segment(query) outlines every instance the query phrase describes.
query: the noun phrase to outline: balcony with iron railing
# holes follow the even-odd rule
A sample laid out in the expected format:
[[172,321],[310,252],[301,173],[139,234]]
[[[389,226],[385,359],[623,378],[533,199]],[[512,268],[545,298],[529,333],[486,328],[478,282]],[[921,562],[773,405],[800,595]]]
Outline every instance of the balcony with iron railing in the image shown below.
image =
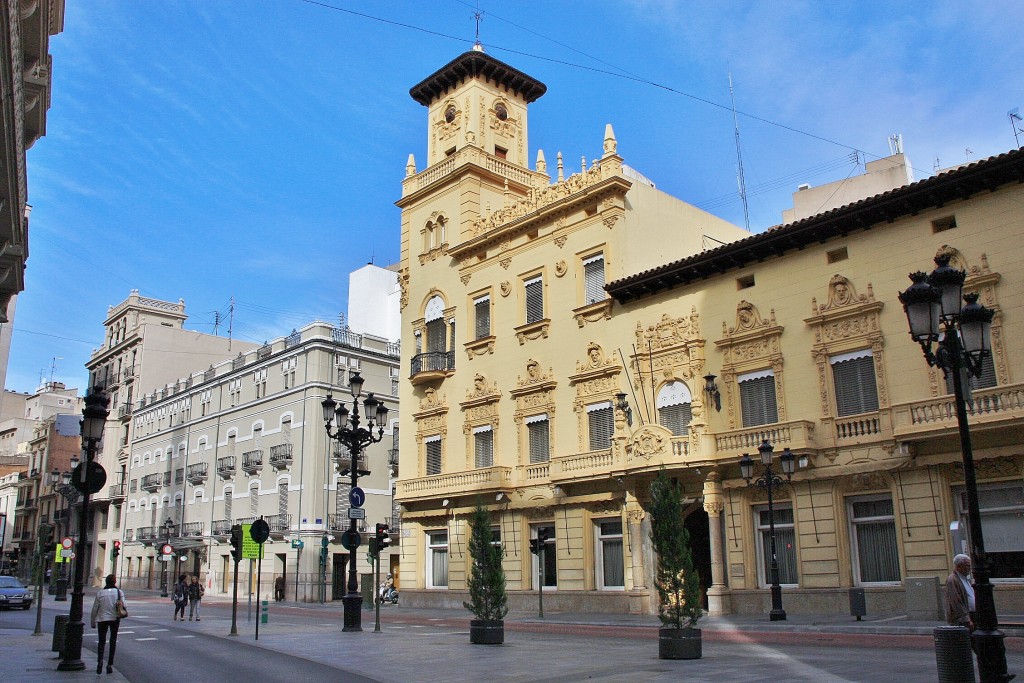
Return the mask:
[[352,331],[346,325],[344,328],[332,328],[332,341],[339,345],[356,349],[362,348],[363,335]]
[[413,356],[411,360],[410,375],[413,384],[421,384],[450,376],[455,371],[455,351],[433,351],[421,353]]
[[399,473],[399,448],[392,448],[388,450],[388,465],[392,472],[392,476],[397,477]]
[[[328,515],[328,525],[330,530],[335,531],[344,531],[350,528],[351,519],[345,514],[335,514],[333,513]],[[356,528],[359,533],[368,533],[369,526],[365,519],[361,520],[356,520]]]
[[[351,464],[351,451],[341,444],[334,443],[333,447],[332,458],[338,471],[347,470]],[[357,469],[366,470],[366,451],[360,451],[356,459],[356,465]]]
[[276,515],[264,516],[264,521],[266,521],[270,529],[270,534],[279,536],[290,530],[292,516],[289,514],[280,514]]
[[248,474],[254,474],[261,471],[263,466],[263,449],[258,449],[242,453],[242,469]]
[[148,492],[154,492],[164,485],[164,473],[153,473],[143,476],[140,482],[140,488]]
[[427,476],[398,482],[398,495],[403,500],[423,500],[455,494],[484,495],[510,491],[513,485],[512,477],[513,469],[505,466],[493,466],[486,468],[480,468],[466,471]]
[[136,532],[136,536],[139,541],[155,540],[163,531],[162,527],[148,526],[143,527],[139,527]]
[[135,530],[130,528],[124,530],[124,541],[128,542],[129,541],[135,541]]
[[181,534],[182,537],[199,537],[203,536],[203,522],[199,521],[200,522],[187,522],[182,525]]
[[262,360],[269,357],[272,352],[272,348],[269,344],[265,342],[257,351],[257,360]]
[[217,536],[226,536],[230,535],[231,528],[233,524],[233,520],[214,520],[212,523],[212,535]]
[[126,485],[123,481],[122,483],[110,485],[108,488],[108,496],[113,503],[121,500],[126,496]]
[[385,522],[388,526],[390,535],[401,538],[401,517],[391,517],[389,518],[385,518]]
[[223,479],[229,479],[235,474],[236,468],[236,456],[225,456],[217,459],[217,474]]
[[208,479],[208,463],[202,462],[188,465],[186,472],[186,477],[189,483],[193,485],[203,484]]
[[272,446],[270,450],[270,463],[273,468],[280,470],[289,467],[292,463],[292,455],[293,445],[289,443]]

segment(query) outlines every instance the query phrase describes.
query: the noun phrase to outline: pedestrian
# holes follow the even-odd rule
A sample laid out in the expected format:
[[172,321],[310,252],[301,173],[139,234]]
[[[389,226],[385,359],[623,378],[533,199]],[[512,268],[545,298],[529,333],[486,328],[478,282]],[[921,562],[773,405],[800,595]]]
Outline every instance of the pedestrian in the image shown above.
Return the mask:
[[45,574],[44,583],[47,585],[51,584],[50,583],[52,571],[51,568],[48,567],[45,572]]
[[189,620],[192,621],[194,615],[195,621],[200,621],[200,608],[201,600],[205,593],[204,587],[200,582],[198,576],[193,575],[191,582],[188,586],[188,599],[190,608],[189,613]]
[[283,601],[285,596],[285,579],[283,575],[280,575],[275,578],[274,584],[275,596],[275,601]]
[[172,594],[172,600],[175,606],[174,616],[172,620],[177,620],[180,612],[180,617],[181,621],[185,621],[185,609],[188,603],[188,586],[186,582],[186,576],[183,574],[179,576],[178,582],[174,586]]
[[126,605],[123,591],[116,587],[116,578],[114,574],[105,576],[105,587],[96,593],[91,613],[91,628],[98,628],[97,662],[96,673],[101,675],[105,648],[108,632],[110,635],[110,644],[106,670],[107,674],[112,674],[120,619],[117,606],[119,600]]
[[965,554],[958,554],[953,559],[954,569],[947,578],[945,585],[945,612],[948,625],[967,627],[971,631],[975,630],[976,605],[974,588],[969,578],[972,567],[971,558]]

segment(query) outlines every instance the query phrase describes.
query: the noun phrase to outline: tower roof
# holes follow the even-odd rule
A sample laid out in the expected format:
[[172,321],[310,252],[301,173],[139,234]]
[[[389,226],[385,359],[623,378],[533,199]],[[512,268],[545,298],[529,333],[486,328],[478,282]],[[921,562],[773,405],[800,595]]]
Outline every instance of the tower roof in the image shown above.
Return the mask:
[[410,96],[422,105],[427,106],[459,85],[465,78],[482,77],[511,90],[523,97],[528,104],[540,98],[546,91],[546,85],[516,69],[480,51],[472,50],[461,55],[410,89]]

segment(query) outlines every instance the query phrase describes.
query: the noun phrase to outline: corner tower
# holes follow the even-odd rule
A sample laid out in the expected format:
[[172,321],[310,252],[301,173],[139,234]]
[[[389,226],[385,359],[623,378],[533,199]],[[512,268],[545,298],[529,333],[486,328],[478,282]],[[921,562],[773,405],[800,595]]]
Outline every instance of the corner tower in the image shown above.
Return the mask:
[[481,50],[475,49],[461,55],[410,89],[411,98],[428,108],[428,167],[436,164],[467,146],[472,146],[522,167],[528,166],[527,106],[547,92],[543,83],[488,55]]

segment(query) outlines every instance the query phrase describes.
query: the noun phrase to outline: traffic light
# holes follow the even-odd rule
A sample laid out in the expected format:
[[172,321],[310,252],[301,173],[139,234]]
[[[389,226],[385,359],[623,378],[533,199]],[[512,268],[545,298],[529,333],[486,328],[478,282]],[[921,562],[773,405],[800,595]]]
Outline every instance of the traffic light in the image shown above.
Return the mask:
[[543,544],[549,537],[549,529],[546,527],[537,527],[537,537],[539,541]]
[[327,563],[328,555],[329,540],[327,535],[325,532],[321,539],[320,560],[320,564],[325,567]]
[[544,549],[544,545],[549,536],[549,529],[546,527],[538,527],[536,533],[536,538],[530,540],[531,553],[538,554]]
[[541,542],[539,539],[530,539],[530,550],[532,554],[539,554],[540,550]]
[[385,523],[376,523],[376,544],[377,552],[379,553],[389,547],[391,542],[389,529],[389,525]]
[[235,562],[239,562],[242,558],[242,540],[243,534],[242,527],[240,524],[236,524],[231,527],[231,535],[230,539],[231,547],[231,554]]
[[115,560],[119,555],[121,547],[121,540],[114,540],[111,551],[111,559]]

